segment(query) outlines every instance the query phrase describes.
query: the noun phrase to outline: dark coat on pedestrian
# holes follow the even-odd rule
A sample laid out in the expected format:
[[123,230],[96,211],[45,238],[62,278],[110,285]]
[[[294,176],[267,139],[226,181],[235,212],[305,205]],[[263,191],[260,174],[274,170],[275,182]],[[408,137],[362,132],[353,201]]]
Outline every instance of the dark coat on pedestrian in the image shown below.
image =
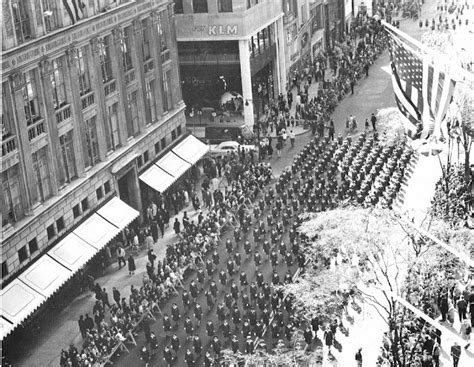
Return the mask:
[[128,259],[128,269],[131,273],[132,272],[136,270],[136,266],[135,263],[134,258],[130,255]]

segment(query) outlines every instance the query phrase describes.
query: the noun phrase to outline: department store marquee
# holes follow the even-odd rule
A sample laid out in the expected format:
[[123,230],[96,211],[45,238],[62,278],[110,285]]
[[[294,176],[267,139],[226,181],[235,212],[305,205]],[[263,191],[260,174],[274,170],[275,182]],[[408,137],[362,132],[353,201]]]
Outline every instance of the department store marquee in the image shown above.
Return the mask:
[[97,15],[83,20],[75,25],[35,39],[18,47],[8,50],[3,53],[2,70],[4,74],[17,68],[20,68],[58,50],[68,48],[106,32],[117,27],[127,21],[134,19],[138,19],[144,15],[148,14],[152,11],[161,11],[166,9],[167,3],[163,3],[163,0],[151,0],[140,4],[132,3],[127,3],[110,10],[106,13],[101,13]]

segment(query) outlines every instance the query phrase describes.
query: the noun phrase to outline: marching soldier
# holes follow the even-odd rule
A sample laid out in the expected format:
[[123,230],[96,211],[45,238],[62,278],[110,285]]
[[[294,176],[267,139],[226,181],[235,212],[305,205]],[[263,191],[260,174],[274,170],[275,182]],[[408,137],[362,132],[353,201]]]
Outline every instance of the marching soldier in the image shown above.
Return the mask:
[[217,297],[218,289],[217,285],[214,280],[212,280],[209,286],[210,293],[211,293],[214,298],[216,298]]
[[202,317],[203,313],[201,306],[199,303],[197,303],[195,304],[194,313],[194,317],[196,318],[198,326],[202,325],[201,324]]
[[234,261],[237,267],[240,269],[241,265],[241,256],[240,252],[235,252],[234,257]]
[[206,325],[206,330],[208,337],[213,337],[215,333],[215,328],[213,322],[209,320]]
[[246,293],[243,293],[242,296],[242,305],[244,310],[248,310],[250,306],[250,302],[249,297]]
[[255,302],[257,297],[258,289],[257,283],[253,282],[250,286],[250,298],[252,302]]
[[212,260],[213,262],[216,266],[219,265],[220,258],[218,253],[215,249],[212,255]]
[[198,355],[200,355],[202,351],[202,343],[200,338],[199,335],[195,335],[193,339],[193,346],[194,352]]
[[244,250],[247,256],[247,258],[250,258],[252,250],[250,242],[247,240],[246,242],[245,240],[244,246]]
[[165,313],[163,316],[163,328],[167,339],[168,335],[169,337],[169,333],[171,330],[171,321],[168,315]]
[[260,266],[262,263],[261,256],[259,252],[257,251],[255,251],[254,256],[254,261],[256,266]]
[[180,341],[177,335],[175,334],[174,333],[171,339],[171,344],[172,348],[175,352],[177,354],[180,348]]
[[207,351],[204,357],[204,367],[212,367],[214,361],[209,351]]
[[180,318],[180,312],[178,307],[176,303],[175,302],[172,306],[171,313],[173,321],[175,321],[175,328],[177,328]]
[[194,280],[192,280],[189,286],[191,296],[194,300],[195,302],[199,295],[199,293],[198,286]]
[[231,327],[227,320],[224,320],[223,324],[222,325],[223,334],[225,338],[230,338],[231,334]]
[[175,358],[173,355],[172,351],[170,350],[168,346],[165,346],[163,353],[163,357],[169,367],[172,364]]
[[223,303],[220,303],[217,307],[216,313],[217,313],[219,321],[222,322],[226,319],[225,307]]
[[270,258],[270,245],[269,241],[265,240],[263,243],[263,249],[265,253],[266,254],[268,259]]
[[206,293],[205,293],[208,309],[208,313],[210,313],[214,306],[214,299],[210,291],[206,291]]
[[186,341],[187,341],[193,337],[194,328],[190,318],[188,317],[187,316],[184,322],[184,328],[187,335]]
[[259,270],[258,269],[256,276],[256,278],[257,284],[259,288],[263,287],[264,279],[262,272]]
[[273,273],[272,280],[273,285],[278,285],[280,283],[280,279],[278,274],[275,270]]
[[232,294],[227,293],[225,296],[225,304],[229,310],[230,311],[232,310],[233,300],[232,296],[230,295]]
[[233,297],[235,301],[237,301],[239,293],[239,290],[236,284],[235,285],[235,281],[232,281],[230,289],[232,297]]
[[233,252],[233,248],[232,241],[229,239],[227,239],[226,244],[226,249],[229,255],[230,254]]
[[[197,273],[197,279],[200,284],[201,290],[201,291],[203,290],[203,286],[205,279],[205,274],[203,269],[199,269]],[[212,263],[211,266],[212,268]]]
[[249,354],[253,353],[254,344],[253,341],[249,335],[246,340],[245,347],[245,351],[248,355]]
[[211,277],[213,272],[213,267],[212,262],[209,258],[206,262],[206,268],[208,276]]
[[274,267],[278,266],[278,255],[276,251],[272,250],[270,257],[273,268]]
[[240,283],[242,288],[246,287],[248,284],[247,278],[247,274],[245,272],[241,272],[240,275]]
[[240,324],[241,320],[241,316],[239,308],[235,305],[232,312],[232,317],[235,328],[235,331],[237,334],[238,330],[238,325]]
[[233,335],[231,341],[231,348],[234,354],[238,352],[239,350],[239,340],[236,335]]
[[227,270],[231,277],[232,276],[233,276],[235,269],[234,262],[230,258],[227,262]]
[[183,306],[185,309],[191,304],[190,295],[188,291],[184,290],[183,289],[182,298]]
[[264,325],[268,325],[269,323],[270,318],[270,314],[269,310],[265,307],[262,312],[261,319]]
[[193,367],[195,366],[195,362],[194,357],[192,353],[189,349],[187,349],[185,355],[184,359],[187,364],[188,367]]
[[221,270],[219,274],[219,278],[220,282],[223,287],[224,293],[225,291],[225,290],[227,279],[227,275],[225,271],[223,270]]

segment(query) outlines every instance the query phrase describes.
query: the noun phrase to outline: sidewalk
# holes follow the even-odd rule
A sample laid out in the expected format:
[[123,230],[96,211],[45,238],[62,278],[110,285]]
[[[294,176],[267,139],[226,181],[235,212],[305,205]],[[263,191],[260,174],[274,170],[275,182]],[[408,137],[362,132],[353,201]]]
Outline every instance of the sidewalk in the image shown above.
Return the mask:
[[[46,319],[41,326],[40,336],[36,338],[35,343],[21,348],[22,355],[10,361],[13,366],[23,366],[27,367],[36,366],[59,366],[59,360],[61,348],[66,348],[72,343],[79,349],[83,345],[77,322],[81,314],[92,314],[92,309],[95,302],[94,292],[87,291],[77,297],[64,309],[58,315],[51,315],[51,320]],[[135,260],[137,270],[134,276],[129,277],[127,266],[118,271],[117,261],[107,267],[104,275],[96,280],[109,294],[109,299],[112,299],[112,287],[116,287],[120,292],[122,297],[128,298],[130,294],[130,286],[133,285],[138,288],[142,285],[143,275],[146,275],[147,250],[143,247]],[[177,239],[172,227],[166,228],[164,238],[159,238],[154,247],[154,251],[157,256],[157,260],[163,260],[168,245],[174,243]],[[185,209],[190,219],[196,221],[200,210],[195,211],[190,203]],[[170,218],[170,223],[174,222],[176,215]],[[183,211],[176,216],[181,220]]]

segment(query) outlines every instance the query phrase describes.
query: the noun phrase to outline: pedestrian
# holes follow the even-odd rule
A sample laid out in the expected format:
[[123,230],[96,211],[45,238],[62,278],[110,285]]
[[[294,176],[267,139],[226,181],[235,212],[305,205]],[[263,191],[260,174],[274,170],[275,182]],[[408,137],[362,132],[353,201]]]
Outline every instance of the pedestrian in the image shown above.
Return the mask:
[[351,79],[350,83],[351,93],[353,96],[354,92],[354,87],[355,83],[353,79]]
[[115,288],[117,287],[113,287],[113,298],[119,308],[121,308],[120,302],[121,298],[120,292]]
[[457,303],[458,312],[459,316],[459,321],[461,322],[468,317],[466,315],[467,307],[467,303],[465,299],[464,298],[460,298]]
[[106,288],[103,288],[101,294],[101,299],[105,307],[106,304],[110,310],[111,307],[109,300],[108,293],[106,292]]
[[81,333],[82,338],[84,338],[85,337],[87,328],[86,327],[86,322],[83,315],[80,315],[80,317],[78,321],[79,329]]
[[432,354],[434,365],[434,367],[439,367],[440,365],[439,361],[440,359],[440,346],[436,340],[433,346]]
[[180,233],[180,223],[178,219],[179,218],[175,218],[175,221],[173,227],[174,230],[176,235],[179,235]]
[[136,269],[136,267],[135,262],[133,257],[130,253],[128,260],[128,264],[129,276],[133,276]]
[[461,353],[461,346],[456,342],[454,342],[454,344],[451,348],[450,354],[452,357],[453,363],[453,367],[458,367],[458,365]]
[[330,119],[329,126],[329,132],[328,132],[330,140],[334,140],[335,128],[333,119]]
[[125,251],[122,247],[120,242],[119,245],[117,249],[117,257],[119,268],[120,270],[123,262],[124,267],[126,264],[125,258],[126,254]]
[[333,343],[333,334],[331,330],[330,326],[327,326],[326,330],[324,333],[324,337],[325,343],[328,348],[329,354],[331,354],[331,347]]
[[362,356],[361,352],[362,348],[359,348],[356,354],[355,355],[355,359],[357,363],[357,367],[362,367]]
[[291,147],[292,149],[295,145],[295,132],[294,134],[293,130],[290,130],[289,136],[291,145]]
[[371,117],[371,121],[373,129],[373,131],[376,131],[376,123],[377,119],[374,113],[372,113]]

